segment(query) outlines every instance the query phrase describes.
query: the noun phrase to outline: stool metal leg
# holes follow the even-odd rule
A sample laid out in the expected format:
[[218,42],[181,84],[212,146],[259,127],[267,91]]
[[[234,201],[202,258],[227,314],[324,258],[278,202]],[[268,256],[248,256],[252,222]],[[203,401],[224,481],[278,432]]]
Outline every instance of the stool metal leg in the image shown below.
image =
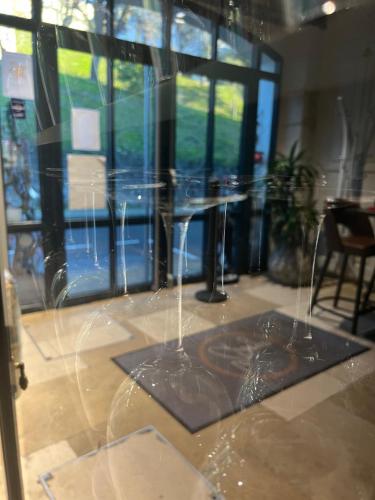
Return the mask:
[[365,295],[363,303],[363,309],[365,309],[368,304],[371,293],[374,287],[375,281],[375,267],[374,270]]
[[313,308],[316,304],[319,292],[330,261],[332,256],[332,252],[328,252],[325,258],[325,260],[321,269],[319,275],[315,288],[313,296],[310,307],[310,315],[312,312]]
[[363,285],[363,280],[365,268],[366,261],[366,257],[361,257],[359,277],[358,278],[358,282],[356,296],[355,306],[353,319],[352,326],[352,334],[355,335],[357,334],[357,328],[360,309],[361,294]]
[[346,252],[343,257],[343,260],[341,269],[338,283],[337,284],[335,296],[334,301],[334,307],[338,307],[337,306],[340,296],[341,290],[345,275],[346,267],[347,267],[348,255]]

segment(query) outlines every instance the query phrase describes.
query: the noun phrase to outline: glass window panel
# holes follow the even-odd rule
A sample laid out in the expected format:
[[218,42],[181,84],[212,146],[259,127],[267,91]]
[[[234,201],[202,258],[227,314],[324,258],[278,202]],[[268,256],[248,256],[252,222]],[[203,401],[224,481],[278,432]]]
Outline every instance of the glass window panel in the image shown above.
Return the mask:
[[253,44],[241,36],[223,27],[220,27],[219,32],[219,38],[217,42],[217,60],[239,66],[252,67],[253,49]]
[[117,227],[117,239],[116,243],[117,253],[117,282],[120,287],[123,287],[126,278],[128,286],[138,285],[151,282],[152,277],[153,263],[152,257],[153,249],[153,225],[144,225],[126,224],[124,228],[124,242],[123,239],[121,227]]
[[[192,220],[189,225],[183,255],[183,277],[199,276],[203,274],[203,254],[204,222],[199,220],[198,221]],[[173,271],[175,276],[177,276],[178,258],[180,253],[179,246],[179,232],[176,226],[174,231],[173,254]]]
[[[267,175],[270,156],[270,152],[272,128],[275,96],[276,85],[274,82],[267,80],[260,80],[258,94],[257,117],[256,149],[254,163],[254,177],[259,180],[263,178]],[[266,189],[264,185],[262,189]]]
[[212,50],[211,46],[212,42],[212,25],[210,21],[186,9],[182,9],[175,7],[173,11],[173,17],[171,37],[171,47],[173,51],[206,58],[210,58],[212,54]]
[[43,22],[66,26],[70,28],[102,34],[107,33],[109,16],[108,6],[106,0],[43,0],[42,18]]
[[[126,213],[134,215],[144,215],[150,212],[152,204],[154,189],[142,190],[136,195],[128,190],[124,190],[124,186],[134,181],[141,184],[154,180],[152,175],[154,167],[155,113],[154,75],[152,67],[127,62],[115,61],[114,68],[114,86],[115,148],[115,164],[117,169],[126,172],[116,177],[117,208],[120,216],[123,202],[127,201]],[[126,171],[133,180],[128,181]]]
[[0,3],[0,13],[2,14],[11,15],[24,18],[31,18],[32,14],[32,4],[31,0],[15,0],[5,1],[5,0]]
[[141,0],[123,1],[115,0],[114,5],[114,30],[115,36],[121,39],[145,44],[156,47],[162,47],[162,19],[160,2],[157,0],[152,0],[148,2],[144,2]]
[[21,306],[30,307],[43,307],[44,303],[45,290],[44,285],[44,258],[42,246],[42,236],[40,232],[22,232],[18,233],[10,233],[8,239],[8,255],[9,269],[15,279],[16,283],[17,292]]
[[[62,159],[64,174],[64,199],[65,217],[70,218],[86,218],[94,215],[83,208],[82,210],[71,210],[69,206],[69,180],[67,174],[67,163],[69,154],[79,154],[100,156],[107,157],[107,116],[106,95],[106,76],[107,64],[106,59],[77,51],[59,48],[58,53],[59,83],[61,109]],[[72,112],[73,108],[85,108],[99,111],[100,131],[100,149],[94,152],[85,150],[74,150],[72,143]],[[95,217],[108,217],[108,209],[97,206],[95,212]],[[88,196],[93,195],[88,186]]]
[[241,139],[241,133],[244,103],[244,92],[243,85],[227,81],[219,80],[216,84],[215,116],[214,139],[214,169],[216,174],[221,175],[238,174],[238,167]]
[[108,228],[98,227],[92,224],[81,228],[70,228],[65,231],[65,244],[67,268],[67,276],[69,296],[87,295],[102,291],[109,289],[110,284],[109,271],[109,232]]
[[261,65],[260,69],[263,71],[272,73],[276,73],[277,71],[278,66],[275,60],[265,53],[262,53],[261,58]]
[[178,174],[202,175],[205,168],[206,157],[207,125],[209,106],[209,80],[205,77],[197,75],[184,75],[180,73],[177,77],[176,146],[176,168]]
[[[11,106],[12,99],[4,96],[1,89],[0,94],[0,125],[1,147],[6,204],[6,209],[8,222],[19,222],[23,220],[39,220],[41,216],[40,209],[40,194],[38,160],[36,138],[36,125],[34,100],[22,100],[21,104],[24,106],[24,114],[19,117],[15,116]],[[3,49],[8,52],[32,55],[32,40],[31,33],[10,28],[0,27],[0,42]],[[2,71],[4,52],[0,50],[0,72]]]

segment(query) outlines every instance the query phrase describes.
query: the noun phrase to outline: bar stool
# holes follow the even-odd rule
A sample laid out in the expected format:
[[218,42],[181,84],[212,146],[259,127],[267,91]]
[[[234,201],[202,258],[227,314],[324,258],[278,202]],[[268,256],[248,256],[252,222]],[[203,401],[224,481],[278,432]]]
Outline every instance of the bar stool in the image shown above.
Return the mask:
[[[345,204],[341,199],[339,203],[327,204],[326,213],[324,221],[324,228],[326,240],[327,253],[316,284],[311,304],[311,311],[318,301],[318,296],[331,259],[334,252],[336,252],[343,255],[343,260],[334,298],[334,307],[337,307],[345,274],[348,259],[351,255],[360,257],[360,267],[357,285],[353,317],[352,318],[352,334],[356,336],[359,315],[365,311],[360,309],[366,260],[368,257],[375,256],[375,240],[373,230],[367,214],[360,211],[358,204],[354,204],[350,202]],[[347,236],[340,236],[339,225],[346,227],[350,234]],[[371,280],[364,304],[368,301],[368,297],[371,291]]]

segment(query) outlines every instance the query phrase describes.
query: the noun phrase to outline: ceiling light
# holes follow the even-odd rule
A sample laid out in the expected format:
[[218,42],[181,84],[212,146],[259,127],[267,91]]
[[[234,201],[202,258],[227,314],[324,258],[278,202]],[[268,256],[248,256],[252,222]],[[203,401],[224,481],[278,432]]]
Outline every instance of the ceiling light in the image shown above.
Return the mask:
[[182,11],[180,11],[176,13],[176,18],[181,19],[183,19],[186,15],[186,13]]
[[325,15],[329,15],[333,14],[336,10],[336,6],[335,2],[331,1],[327,1],[322,4],[322,10]]

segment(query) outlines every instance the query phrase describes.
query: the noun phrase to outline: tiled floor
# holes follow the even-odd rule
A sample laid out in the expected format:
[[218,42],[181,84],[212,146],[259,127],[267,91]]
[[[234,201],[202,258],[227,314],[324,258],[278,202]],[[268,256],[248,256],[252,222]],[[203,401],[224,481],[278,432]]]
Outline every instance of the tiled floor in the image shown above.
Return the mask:
[[[36,313],[24,316],[23,351],[31,386],[17,400],[21,454],[23,459],[26,494],[33,499],[46,498],[42,488],[37,482],[38,475],[93,450],[102,445],[145,427],[152,425],[197,469],[228,499],[357,499],[368,500],[375,498],[375,484],[373,470],[375,451],[375,350],[368,351],[267,399],[262,402],[193,434],[188,431],[144,391],[130,384],[127,375],[112,362],[111,357],[173,337],[168,326],[176,324],[174,291],[147,293],[62,310],[57,313]],[[221,304],[204,304],[195,300],[194,294],[202,285],[184,286],[184,311],[183,322],[185,335],[273,309],[277,309],[292,316],[305,318],[309,299],[309,289],[297,290],[273,285],[264,278],[243,277],[238,285],[227,286],[231,299]],[[317,313],[310,319],[315,325],[344,336],[348,335],[334,315]],[[74,485],[76,498],[94,498],[100,474],[96,472],[90,492],[79,491],[79,476]],[[68,491],[57,499],[71,499],[73,490]],[[117,491],[117,498],[130,498]],[[174,480],[172,467],[169,476]]]

